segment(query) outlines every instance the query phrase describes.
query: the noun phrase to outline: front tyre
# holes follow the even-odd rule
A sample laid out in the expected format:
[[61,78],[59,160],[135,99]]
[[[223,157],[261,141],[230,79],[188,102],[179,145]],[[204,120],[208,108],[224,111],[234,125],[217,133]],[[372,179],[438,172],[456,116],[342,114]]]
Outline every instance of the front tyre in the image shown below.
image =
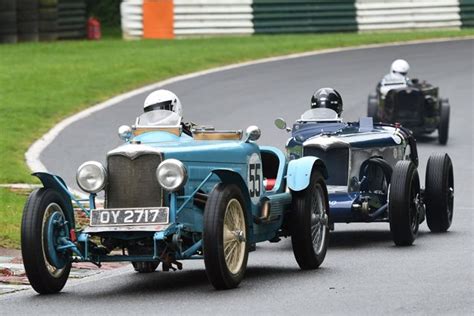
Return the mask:
[[418,210],[421,206],[420,184],[417,170],[415,165],[410,161],[398,161],[393,171],[389,192],[389,217],[390,229],[394,243],[399,246],[407,246],[413,244],[418,232],[419,225]]
[[328,246],[329,234],[328,212],[329,208],[327,190],[324,178],[318,170],[313,170],[311,176],[310,184],[305,190],[297,192],[292,192],[292,200],[293,205],[290,220],[292,246],[295,258],[301,269],[306,270],[318,268],[324,260]]
[[29,197],[23,211],[21,234],[21,244],[23,261],[27,277],[34,290],[41,294],[57,293],[63,288],[68,278],[71,267],[70,253],[58,253],[55,249],[58,238],[63,237],[67,237],[69,233],[65,220],[65,202],[62,197],[56,190],[42,188],[32,192]]
[[249,249],[247,219],[244,199],[241,190],[236,185],[220,183],[214,189],[211,193],[205,206],[204,217],[203,247],[205,267],[207,276],[212,285],[218,290],[229,289],[237,287],[242,280],[246,270]]
[[433,232],[444,232],[448,230],[451,225],[453,216],[454,192],[454,185],[453,166],[449,155],[442,153],[437,153],[432,155],[431,155],[428,161],[426,171],[425,198],[427,221],[429,229]]

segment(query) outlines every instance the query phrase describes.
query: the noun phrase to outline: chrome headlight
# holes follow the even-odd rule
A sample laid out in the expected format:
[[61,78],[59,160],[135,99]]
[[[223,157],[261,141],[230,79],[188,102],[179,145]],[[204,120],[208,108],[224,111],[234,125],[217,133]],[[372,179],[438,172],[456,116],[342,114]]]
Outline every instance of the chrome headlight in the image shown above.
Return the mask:
[[161,162],[156,171],[156,176],[159,183],[165,190],[170,191],[176,191],[180,189],[186,183],[187,179],[187,172],[186,168],[182,162],[176,159],[167,159]]
[[91,193],[96,193],[100,191],[105,187],[107,174],[105,167],[101,163],[94,161],[87,161],[81,165],[78,169],[76,173],[76,181],[80,188],[86,192]]

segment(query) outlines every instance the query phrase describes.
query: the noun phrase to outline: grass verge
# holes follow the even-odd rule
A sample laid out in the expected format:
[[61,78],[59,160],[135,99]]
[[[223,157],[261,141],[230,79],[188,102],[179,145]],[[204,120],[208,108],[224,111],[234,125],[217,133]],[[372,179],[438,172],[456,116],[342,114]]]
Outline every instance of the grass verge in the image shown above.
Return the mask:
[[[0,46],[0,183],[30,183],[34,181],[24,161],[24,153],[32,142],[65,117],[119,93],[170,77],[217,66],[260,58],[321,49],[424,39],[474,35],[474,29],[459,30],[440,30],[409,32],[372,33],[358,34],[353,33],[306,35],[289,35],[207,38],[166,41],[123,41],[117,38],[111,38],[96,42],[78,41],[47,43],[30,43]],[[19,218],[25,197],[0,189],[0,246],[18,246],[19,236]]]

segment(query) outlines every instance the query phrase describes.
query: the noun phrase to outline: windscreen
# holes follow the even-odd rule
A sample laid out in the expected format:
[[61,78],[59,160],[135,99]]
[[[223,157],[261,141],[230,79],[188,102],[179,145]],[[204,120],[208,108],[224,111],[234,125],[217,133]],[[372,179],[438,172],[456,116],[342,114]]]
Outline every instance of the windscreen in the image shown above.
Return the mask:
[[311,109],[303,113],[301,117],[301,121],[332,121],[339,120],[338,115],[334,110],[327,108],[318,108],[314,109]]
[[141,115],[137,119],[137,125],[140,126],[179,126],[181,122],[181,117],[176,113],[172,111],[164,110],[156,110],[148,112]]

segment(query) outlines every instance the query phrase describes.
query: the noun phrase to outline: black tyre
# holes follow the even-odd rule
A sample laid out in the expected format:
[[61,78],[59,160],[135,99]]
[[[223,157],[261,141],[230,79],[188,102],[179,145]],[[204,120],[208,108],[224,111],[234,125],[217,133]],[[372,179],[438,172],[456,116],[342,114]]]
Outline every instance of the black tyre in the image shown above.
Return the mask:
[[[68,236],[67,226],[63,225],[65,216],[64,213],[66,209],[65,202],[59,193],[55,190],[42,188],[31,193],[24,208],[22,220],[21,235],[21,243],[22,255],[26,274],[31,285],[39,294],[47,294],[59,292],[64,286],[68,278],[71,267],[70,253],[59,253],[47,245],[54,244],[58,236]],[[54,227],[50,230],[48,227]]]
[[368,103],[367,116],[373,118],[373,121],[377,121],[377,110],[378,106],[377,97],[375,94],[370,94],[368,97]]
[[150,273],[154,272],[157,268],[159,264],[159,262],[150,262],[142,261],[140,262],[132,262],[135,272],[136,271],[139,273]]
[[236,288],[242,280],[246,270],[249,248],[247,237],[248,233],[246,208],[242,193],[237,185],[219,183],[212,191],[205,206],[204,217],[203,249],[206,272],[208,278],[212,285],[218,290]]
[[17,35],[4,35],[0,34],[0,43],[3,44],[8,44],[17,43],[18,39]]
[[444,145],[447,143],[449,135],[449,130],[450,110],[450,106],[448,100],[443,100],[441,101],[440,110],[440,121],[438,129],[438,139],[440,144]]
[[401,246],[407,246],[412,244],[417,236],[419,225],[418,209],[421,203],[420,194],[420,185],[419,176],[415,165],[409,161],[399,161],[395,166],[392,176],[389,191],[389,222],[393,240],[396,245]]
[[437,153],[430,156],[427,165],[426,173],[425,198],[427,221],[429,229],[433,232],[444,232],[448,230],[451,225],[453,216],[454,194],[454,179],[452,162],[448,154],[442,153]]
[[315,169],[312,172],[309,186],[305,190],[297,192],[292,192],[292,210],[290,218],[290,224],[292,245],[295,258],[300,268],[306,270],[318,268],[324,260],[328,246],[329,236],[329,229],[328,212],[329,208],[327,190],[325,182],[323,177],[319,171]]
[[39,20],[42,21],[49,21],[51,20],[56,21],[58,17],[58,14],[57,9],[53,8],[45,8],[39,10]]

